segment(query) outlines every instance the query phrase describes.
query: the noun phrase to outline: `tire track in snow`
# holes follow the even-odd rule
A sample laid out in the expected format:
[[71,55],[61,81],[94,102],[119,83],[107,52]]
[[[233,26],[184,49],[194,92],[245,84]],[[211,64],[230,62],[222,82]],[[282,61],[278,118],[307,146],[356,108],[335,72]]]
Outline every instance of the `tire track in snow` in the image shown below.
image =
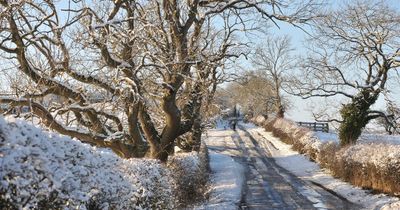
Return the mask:
[[242,209],[316,209],[311,202],[300,193],[277,171],[273,161],[271,157],[267,157],[261,149],[257,142],[253,142],[247,135],[245,135],[240,131],[233,135],[232,138],[243,152],[244,159],[248,169],[247,183],[246,183]]
[[301,194],[310,201],[312,202],[314,207],[318,209],[358,209],[359,207],[346,199],[321,187],[310,182],[305,180],[303,180],[280,166],[276,163],[270,152],[272,150],[278,150],[274,144],[257,132],[258,137],[262,137],[263,141],[257,141],[252,134],[248,131],[242,126],[239,127],[251,141],[255,146],[260,153],[265,155],[267,160],[269,160],[274,170],[278,173],[289,183],[295,188],[297,192]]

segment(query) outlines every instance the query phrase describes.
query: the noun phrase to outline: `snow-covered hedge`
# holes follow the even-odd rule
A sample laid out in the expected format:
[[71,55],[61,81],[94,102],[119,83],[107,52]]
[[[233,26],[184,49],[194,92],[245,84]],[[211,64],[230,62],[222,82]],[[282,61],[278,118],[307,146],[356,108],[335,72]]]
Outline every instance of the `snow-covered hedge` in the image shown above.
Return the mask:
[[276,136],[286,143],[293,145],[293,149],[305,154],[325,168],[329,169],[333,175],[360,187],[371,189],[378,191],[396,195],[400,195],[400,145],[387,144],[381,143],[360,143],[342,148],[340,148],[337,141],[322,141],[311,131],[296,125],[295,123],[285,119],[277,119],[269,121],[256,122],[254,118],[253,122],[264,126],[266,130],[271,131]]
[[322,143],[309,129],[302,127],[298,126],[296,123],[286,119],[279,118],[273,120],[255,121],[256,124],[261,125],[269,131],[273,132],[275,136],[279,137],[280,139],[286,143],[293,145],[293,148],[301,153],[306,154],[312,159],[315,160],[317,159]]
[[345,148],[334,150],[334,157],[327,161],[329,168],[335,176],[340,177],[346,181],[348,181],[355,185],[374,190],[396,195],[400,195],[400,145],[382,144],[371,143],[369,144],[356,144]]
[[173,156],[171,156],[168,162],[168,166],[171,171],[173,171],[172,175],[175,181],[177,190],[175,191],[176,195],[177,205],[180,207],[184,207],[189,204],[193,204],[204,200],[205,191],[207,188],[207,184],[209,168],[208,162],[208,151],[203,142],[199,152],[182,153],[178,153]]
[[40,129],[21,121],[6,121],[0,117],[0,209],[23,209],[56,209],[60,208],[75,209],[86,209],[90,208],[105,209],[169,209],[174,208],[174,181],[169,170],[157,161],[144,159],[122,159],[109,150],[97,148],[66,137],[51,133],[45,132]]

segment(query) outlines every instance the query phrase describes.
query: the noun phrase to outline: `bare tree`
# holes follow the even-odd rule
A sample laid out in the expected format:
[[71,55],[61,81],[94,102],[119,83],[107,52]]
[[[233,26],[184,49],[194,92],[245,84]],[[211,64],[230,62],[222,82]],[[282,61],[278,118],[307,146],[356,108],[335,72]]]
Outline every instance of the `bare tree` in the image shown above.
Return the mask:
[[381,112],[385,113],[386,117],[382,117],[377,119],[377,123],[382,126],[389,135],[397,134],[399,133],[400,123],[400,109],[398,105],[393,101],[389,99],[386,96],[386,110]]
[[290,45],[290,40],[288,36],[284,36],[282,37],[269,37],[261,44],[257,47],[255,52],[252,58],[252,62],[255,69],[262,71],[266,74],[268,78],[272,83],[272,87],[274,92],[275,106],[276,114],[278,118],[283,118],[285,111],[287,108],[287,104],[285,104],[282,94],[282,88],[287,81],[287,77],[288,73],[292,68],[294,63],[294,59],[291,54],[293,50]]
[[[30,81],[30,88],[26,86],[21,87],[21,97],[1,98],[0,102],[15,106],[29,106],[34,114],[39,117],[44,125],[62,134],[71,136],[91,144],[110,148],[123,157],[140,157],[144,155],[164,161],[172,154],[175,141],[179,137],[192,130],[201,120],[197,114],[204,101],[208,103],[216,88],[207,89],[218,81],[216,77],[228,59],[241,54],[239,47],[241,43],[234,39],[233,34],[240,33],[239,25],[246,25],[255,13],[262,19],[270,21],[304,22],[309,18],[315,3],[311,0],[290,9],[291,13],[283,13],[286,6],[276,2],[239,0],[240,1],[208,1],[202,0],[180,1],[135,1],[131,0],[101,1],[91,4],[79,1],[70,2],[70,8],[60,8],[52,1],[45,0],[27,1],[14,1],[0,0],[1,16],[0,48],[3,58],[13,61],[12,69],[23,72]],[[217,26],[213,22],[222,19],[225,24],[222,34],[210,32]],[[56,103],[47,104],[42,100],[54,96],[60,99]],[[215,40],[210,43],[204,40]]]
[[399,11],[381,1],[356,1],[328,13],[326,17],[318,19],[315,23],[316,26],[311,49],[313,53],[304,61],[302,66],[303,74],[297,77],[297,84],[292,91],[303,98],[340,96],[350,100],[340,108],[341,120],[335,120],[340,122],[339,133],[342,146],[355,143],[360,135],[362,130],[370,120],[380,117],[387,118],[383,112],[370,108],[387,87],[387,82],[390,78],[394,77],[400,66],[400,50],[399,46],[400,36],[400,20]]
[[266,76],[264,72],[256,71],[250,71],[246,72],[234,81],[229,84],[225,89],[226,93],[230,99],[229,107],[233,107],[237,104],[241,105],[241,110],[245,113],[251,117],[253,116],[262,115],[267,116],[273,112],[274,112],[275,104],[276,101],[273,89],[273,82]]

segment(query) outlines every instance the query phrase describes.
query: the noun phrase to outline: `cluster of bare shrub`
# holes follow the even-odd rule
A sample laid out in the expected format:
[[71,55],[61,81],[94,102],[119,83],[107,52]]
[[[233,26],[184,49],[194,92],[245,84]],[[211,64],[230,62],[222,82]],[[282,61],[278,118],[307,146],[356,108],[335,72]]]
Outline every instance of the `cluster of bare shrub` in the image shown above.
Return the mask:
[[178,153],[172,157],[168,162],[168,168],[173,171],[172,176],[175,181],[176,188],[180,190],[176,190],[176,196],[177,206],[181,207],[185,207],[189,205],[203,201],[206,197],[206,192],[208,185],[209,164],[208,159],[208,151],[206,146],[203,143],[199,152],[183,153]]
[[320,166],[327,169],[336,177],[360,187],[378,192],[382,192],[394,195],[400,195],[400,146],[380,143],[360,143],[351,145],[344,147],[340,147],[339,143],[331,141],[325,142],[321,142],[308,128],[298,127],[295,123],[285,119],[264,120],[260,119],[254,119],[253,121],[278,137],[284,142],[291,145],[294,150],[306,155],[312,160],[320,164]]

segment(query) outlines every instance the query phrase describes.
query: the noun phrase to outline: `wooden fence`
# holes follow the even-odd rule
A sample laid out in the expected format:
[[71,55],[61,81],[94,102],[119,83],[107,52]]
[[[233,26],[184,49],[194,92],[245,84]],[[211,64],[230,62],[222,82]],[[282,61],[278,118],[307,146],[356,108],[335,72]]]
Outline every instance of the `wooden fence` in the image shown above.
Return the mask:
[[300,126],[306,127],[314,131],[320,131],[328,133],[329,131],[329,125],[328,123],[320,122],[298,122],[296,123]]

